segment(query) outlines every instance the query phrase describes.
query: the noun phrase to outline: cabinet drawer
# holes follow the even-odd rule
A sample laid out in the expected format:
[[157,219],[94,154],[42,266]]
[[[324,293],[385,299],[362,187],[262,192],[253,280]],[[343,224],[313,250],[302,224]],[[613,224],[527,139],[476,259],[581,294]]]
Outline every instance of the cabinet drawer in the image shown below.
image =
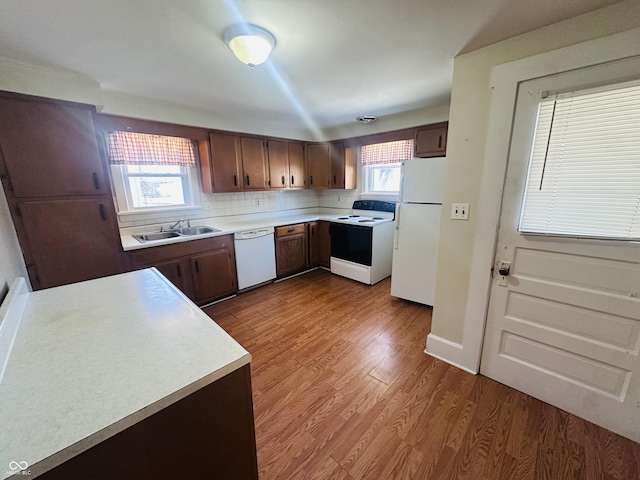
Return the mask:
[[296,224],[290,225],[275,228],[276,237],[279,238],[290,235],[300,234],[305,232],[305,224]]

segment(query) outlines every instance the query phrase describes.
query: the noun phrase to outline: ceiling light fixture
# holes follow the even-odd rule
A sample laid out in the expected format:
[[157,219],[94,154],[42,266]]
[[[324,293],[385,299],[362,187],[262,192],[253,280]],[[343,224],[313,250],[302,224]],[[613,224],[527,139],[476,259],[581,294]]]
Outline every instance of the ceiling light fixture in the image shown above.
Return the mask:
[[248,65],[252,68],[265,62],[276,44],[276,39],[270,32],[263,28],[252,24],[237,24],[229,27],[224,34],[224,41],[229,47],[240,61]]
[[378,117],[373,115],[363,115],[357,117],[356,120],[364,124],[368,124],[378,120]]

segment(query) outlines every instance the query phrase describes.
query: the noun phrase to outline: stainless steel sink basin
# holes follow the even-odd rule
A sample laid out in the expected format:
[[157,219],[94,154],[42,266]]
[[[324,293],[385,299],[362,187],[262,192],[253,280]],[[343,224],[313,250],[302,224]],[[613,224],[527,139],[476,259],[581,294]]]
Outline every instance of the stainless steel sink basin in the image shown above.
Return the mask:
[[204,226],[199,226],[197,227],[189,227],[181,229],[180,232],[182,235],[186,235],[188,236],[205,234],[210,233],[218,232],[221,230],[210,227]]
[[141,242],[153,241],[164,239],[179,237],[181,235],[177,232],[159,232],[155,233],[139,234],[132,236]]
[[184,236],[192,236],[208,234],[209,233],[219,232],[222,230],[206,226],[199,226],[195,227],[188,227],[176,230],[131,235],[137,240],[142,243],[159,240],[179,237]]

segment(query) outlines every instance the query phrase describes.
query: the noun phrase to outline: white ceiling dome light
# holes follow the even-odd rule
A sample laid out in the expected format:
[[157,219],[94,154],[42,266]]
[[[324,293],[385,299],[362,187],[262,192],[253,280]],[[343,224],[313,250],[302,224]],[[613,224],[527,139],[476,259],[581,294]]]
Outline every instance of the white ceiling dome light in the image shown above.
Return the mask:
[[229,47],[240,61],[248,65],[252,68],[265,62],[276,44],[276,39],[270,32],[263,28],[252,24],[237,24],[229,27],[224,34],[224,41]]

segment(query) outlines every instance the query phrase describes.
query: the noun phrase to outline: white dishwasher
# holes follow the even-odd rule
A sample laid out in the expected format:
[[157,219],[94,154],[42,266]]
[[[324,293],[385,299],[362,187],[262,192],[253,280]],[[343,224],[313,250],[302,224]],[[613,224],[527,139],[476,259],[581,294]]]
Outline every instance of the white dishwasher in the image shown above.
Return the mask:
[[240,232],[234,234],[234,242],[238,281],[238,289],[241,290],[272,280],[276,277],[275,247],[274,240],[274,231],[273,227],[259,229]]

